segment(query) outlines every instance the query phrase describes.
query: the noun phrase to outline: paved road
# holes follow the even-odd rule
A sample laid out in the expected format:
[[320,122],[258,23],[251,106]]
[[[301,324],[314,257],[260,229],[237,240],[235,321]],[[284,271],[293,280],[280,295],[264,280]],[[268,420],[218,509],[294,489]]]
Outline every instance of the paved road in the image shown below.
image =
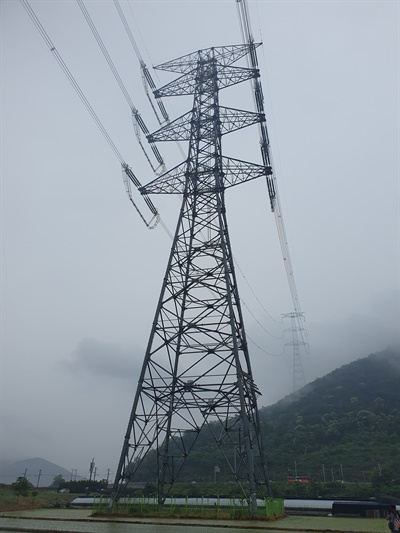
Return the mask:
[[[43,532],[72,533],[178,533],[181,529],[183,533],[189,532],[194,533],[234,533],[249,533],[252,531],[260,531],[260,529],[250,529],[218,527],[214,525],[206,526],[179,524],[168,525],[164,524],[146,524],[98,522],[89,521],[85,522],[50,520],[32,520],[20,518],[8,518],[0,517],[0,531],[25,532],[34,532],[38,533]],[[268,533],[282,533],[282,530],[274,530],[268,529]]]
[[[29,532],[85,533],[187,533],[228,533],[249,533],[249,528],[227,528],[227,523],[221,522],[221,528],[212,520],[203,521],[200,525],[197,520],[160,519],[148,518],[138,519],[139,523],[135,523],[135,519],[113,519],[112,521],[90,517],[91,509],[37,509],[30,511],[21,511],[5,512],[0,514],[0,531]],[[267,533],[282,533],[282,531],[269,529]],[[259,522],[259,527],[265,530],[265,522]],[[260,531],[257,527],[254,531]]]

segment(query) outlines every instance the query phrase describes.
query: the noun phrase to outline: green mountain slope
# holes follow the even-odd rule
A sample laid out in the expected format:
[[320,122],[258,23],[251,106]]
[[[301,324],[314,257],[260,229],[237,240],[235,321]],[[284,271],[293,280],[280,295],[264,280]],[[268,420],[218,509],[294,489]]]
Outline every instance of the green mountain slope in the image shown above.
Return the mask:
[[[283,482],[290,476],[306,476],[317,482],[330,481],[362,482],[370,481],[374,471],[382,480],[396,477],[400,482],[400,355],[398,350],[387,350],[348,364],[309,384],[300,391],[287,397],[273,405],[260,409],[260,418],[265,440],[269,476],[272,481]],[[178,477],[178,481],[213,482],[215,465],[219,467],[218,481],[232,481],[232,475],[223,455],[213,439],[209,428],[203,428]],[[137,472],[137,480],[155,480],[157,476],[156,452],[152,451]]]
[[270,478],[283,481],[290,475],[300,475],[309,476],[318,481],[342,480],[347,481],[367,481],[374,470],[398,471],[400,456],[400,356],[398,350],[386,350],[348,364],[313,382],[294,395],[290,395],[272,406],[262,409],[260,414],[266,441]]

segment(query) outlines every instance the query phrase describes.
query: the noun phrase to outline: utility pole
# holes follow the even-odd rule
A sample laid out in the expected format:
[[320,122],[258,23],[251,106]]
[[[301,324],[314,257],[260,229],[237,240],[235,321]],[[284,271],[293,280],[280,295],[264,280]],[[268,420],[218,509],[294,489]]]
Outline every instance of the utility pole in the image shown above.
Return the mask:
[[38,477],[36,487],[37,488],[39,487],[39,483],[41,475],[41,470],[40,468],[38,475]]
[[[254,124],[265,123],[265,114],[220,106],[220,90],[247,80],[258,81],[259,69],[240,67],[233,65],[248,54],[255,54],[256,43],[201,50],[168,62],[155,68],[180,73],[180,78],[153,92],[156,97],[193,94],[193,106],[191,111],[148,136],[149,142],[189,140],[188,156],[185,161],[140,189],[142,194],[181,194],[183,198],[179,218],[131,413],[113,488],[114,499],[118,500],[129,482],[136,475],[150,450],[157,451],[158,503],[162,505],[203,428],[208,428],[225,457],[233,477],[239,484],[249,503],[252,516],[257,515],[257,491],[269,495],[269,484],[257,402],[260,394],[253,377],[228,229],[225,201],[225,189],[262,176],[267,181],[271,199],[273,194],[272,171],[269,161],[268,145],[264,146],[263,165],[223,156],[221,139],[224,135]],[[237,449],[236,468],[231,452],[232,446]]]
[[89,480],[90,482],[92,480],[92,476],[95,466],[94,458],[93,457],[90,463],[90,466],[89,471],[90,473]]

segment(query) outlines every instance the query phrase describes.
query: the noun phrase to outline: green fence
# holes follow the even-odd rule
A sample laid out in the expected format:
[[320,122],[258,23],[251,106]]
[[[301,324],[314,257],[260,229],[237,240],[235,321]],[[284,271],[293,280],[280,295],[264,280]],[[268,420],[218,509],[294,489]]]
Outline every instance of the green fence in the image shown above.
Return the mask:
[[[191,498],[187,497],[183,498],[172,497],[166,499],[163,506],[159,506],[156,497],[139,496],[121,499],[113,508],[113,513],[117,515],[194,517],[207,518],[236,519],[249,518],[250,514],[250,509],[247,500],[235,498],[217,498],[203,497]],[[284,515],[284,503],[282,499],[268,499],[264,500],[258,500],[258,518],[269,518]],[[98,514],[109,512],[109,501],[108,497],[101,496],[94,499],[93,508],[93,513]]]

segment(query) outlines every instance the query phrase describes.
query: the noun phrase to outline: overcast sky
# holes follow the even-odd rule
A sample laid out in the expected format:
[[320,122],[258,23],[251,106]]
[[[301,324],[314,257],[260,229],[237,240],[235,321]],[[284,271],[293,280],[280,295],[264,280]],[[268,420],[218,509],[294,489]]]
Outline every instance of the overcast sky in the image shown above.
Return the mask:
[[[1,431],[3,460],[41,457],[84,475],[93,456],[100,476],[109,469],[115,471],[171,244],[170,238],[161,226],[148,231],[125,195],[120,165],[19,1],[1,1],[2,345]],[[311,351],[301,356],[308,382],[348,362],[399,342],[399,1],[267,1],[249,2],[254,39],[264,42],[259,57],[272,150],[298,291],[306,317]],[[293,311],[274,219],[270,209],[264,180],[258,180],[227,191],[227,211],[255,379],[262,393],[261,405],[270,405],[290,392],[292,387],[292,352],[283,345],[291,340],[280,314]],[[94,39],[76,1],[30,1],[31,6],[112,139],[143,184],[155,178],[134,137],[129,107]],[[235,1],[135,1],[120,2],[148,67],[202,48],[242,42]],[[132,99],[151,131],[158,127],[144,93],[138,62],[112,1],[91,1],[85,3]],[[249,131],[224,143],[225,154],[260,163],[257,131]],[[168,195],[152,197],[168,229],[174,231],[180,200]],[[229,94],[222,91],[221,104],[252,110],[250,87],[243,84]],[[187,98],[164,99],[171,118],[191,109],[191,99]],[[175,145],[158,143],[169,168],[183,159]],[[158,87],[174,79],[171,73],[152,73]],[[134,194],[144,214],[149,215],[138,194]]]

